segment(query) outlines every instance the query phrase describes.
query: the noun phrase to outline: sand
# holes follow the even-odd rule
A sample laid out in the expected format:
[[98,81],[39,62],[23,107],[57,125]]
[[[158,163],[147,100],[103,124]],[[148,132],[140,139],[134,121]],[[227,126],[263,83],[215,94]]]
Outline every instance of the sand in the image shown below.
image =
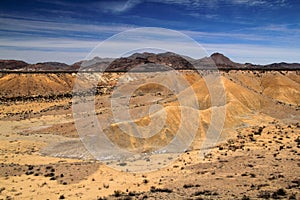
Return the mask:
[[[196,94],[197,101],[203,106],[190,112],[194,112],[200,115],[199,126],[191,146],[179,155],[171,153],[151,154],[150,144],[165,145],[174,136],[181,122],[179,112],[184,108],[178,102],[178,98],[163,87],[145,86],[136,91],[130,100],[130,111],[134,117],[134,123],[145,127],[152,121],[143,115],[153,103],[163,105],[169,118],[163,130],[171,130],[169,136],[163,131],[146,142],[120,136],[119,126],[123,125],[131,130],[133,126],[132,122],[113,123],[109,91],[96,97],[96,115],[107,134],[113,141],[127,150],[134,151],[141,144],[144,152],[143,156],[132,157],[127,159],[99,161],[94,158],[81,142],[72,113],[72,98],[65,98],[50,100],[41,99],[0,102],[0,199],[98,199],[102,198],[115,199],[263,199],[271,198],[278,199],[299,199],[300,175],[299,156],[300,141],[299,106],[299,75],[295,72],[268,72],[259,74],[251,72],[232,71],[221,74],[225,88],[226,102],[215,107],[226,109],[224,125],[218,142],[201,158],[202,144],[206,137],[206,132],[211,122],[212,109],[208,100],[210,98],[203,80],[199,80],[199,76],[190,72],[185,74]],[[164,117],[160,111],[154,111],[150,116],[160,120]],[[106,76],[106,82],[115,81],[119,75]],[[36,81],[44,80],[40,76]],[[135,86],[134,80],[130,85]]]

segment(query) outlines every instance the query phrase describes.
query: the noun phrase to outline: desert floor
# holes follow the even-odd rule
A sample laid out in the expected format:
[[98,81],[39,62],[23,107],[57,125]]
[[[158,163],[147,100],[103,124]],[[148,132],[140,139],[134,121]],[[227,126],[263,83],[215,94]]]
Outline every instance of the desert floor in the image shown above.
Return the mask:
[[[273,74],[273,82],[268,83],[271,74],[264,74],[258,77],[251,73],[242,75],[238,72],[222,74],[230,103],[226,104],[227,113],[225,125],[220,140],[204,157],[200,157],[201,141],[204,137],[201,131],[190,149],[171,162],[167,159],[173,154],[161,155],[148,155],[142,159],[136,158],[123,162],[97,161],[86,149],[82,143],[75,127],[72,109],[72,99],[67,97],[49,100],[41,99],[18,101],[9,100],[1,102],[0,109],[0,199],[134,199],[290,199],[300,199],[300,157],[299,88],[294,88],[300,85],[299,76],[293,73],[281,74]],[[173,100],[169,92],[161,88],[153,91],[146,87],[138,91],[131,100],[133,111],[139,113],[143,108],[147,109],[152,102],[163,101],[163,106],[179,107]],[[115,130],[108,119],[111,115],[108,94],[96,96],[97,116],[105,125],[108,135]],[[129,150],[133,148],[137,141],[125,138],[123,143],[119,141],[121,145],[128,145]],[[193,75],[187,75],[196,91],[199,83]],[[271,92],[275,84],[277,88],[283,87],[283,92],[275,94]],[[177,125],[175,121],[168,121],[170,129],[176,129]],[[200,123],[204,131],[207,121],[205,117]],[[140,166],[149,166],[150,171],[140,171]],[[209,108],[204,106],[202,114],[209,113]],[[167,114],[173,115],[174,109],[169,109]],[[260,101],[260,105],[254,106],[256,99]],[[139,123],[144,122],[145,118],[135,121]],[[128,168],[137,170],[129,173]],[[199,98],[204,96],[199,94]]]

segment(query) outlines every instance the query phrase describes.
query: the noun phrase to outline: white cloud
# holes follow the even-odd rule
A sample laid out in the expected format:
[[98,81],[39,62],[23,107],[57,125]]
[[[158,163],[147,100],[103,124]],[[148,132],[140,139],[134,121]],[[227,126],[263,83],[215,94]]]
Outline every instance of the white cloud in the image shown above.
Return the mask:
[[220,39],[227,40],[228,38],[235,39],[239,39],[251,41],[265,41],[270,39],[269,37],[255,34],[247,33],[237,33],[219,32],[212,32],[194,31],[181,31],[184,33],[188,35],[193,38],[201,40],[205,40],[206,38],[213,39]]
[[98,2],[91,5],[92,7],[90,8],[94,8],[99,9],[99,11],[103,10],[103,11],[116,13],[120,13],[125,12],[129,10],[137,5],[142,2],[139,0],[129,0],[125,1],[116,1]]
[[[123,40],[113,40],[105,45],[101,45],[101,41],[94,40],[84,41],[75,39],[57,38],[48,38],[24,41],[9,41],[4,39],[0,39],[0,43],[12,47],[10,48],[0,48],[0,54],[2,59],[20,59],[32,63],[48,61],[54,61],[65,62],[70,64],[83,59],[87,57],[91,58],[95,56],[106,57],[114,57],[126,54],[129,50],[127,49],[134,50],[141,48],[141,47],[148,48],[158,47],[167,51],[176,50],[175,52],[195,58],[200,58],[215,52],[220,52],[237,62],[243,63],[248,62],[259,64],[265,64],[277,62],[299,62],[300,52],[300,48],[272,47],[261,45],[237,44],[219,44],[205,43],[197,47],[197,44],[191,45],[188,40],[180,40],[173,42],[171,37],[170,41],[163,41],[154,38],[140,37],[135,37],[134,35],[133,39]],[[96,48],[90,56],[89,54],[95,46]],[[163,38],[168,35],[162,35]]]
[[1,59],[12,59],[23,60],[27,62],[32,63],[50,61],[54,61],[65,62],[71,64],[79,60],[83,60],[86,56],[100,41],[86,41],[73,39],[63,38],[34,38],[36,39],[24,40],[18,40],[0,39],[0,51]]
[[219,6],[220,2],[222,2],[222,0],[210,0],[206,1],[202,0],[166,0],[162,1],[158,0],[150,0],[148,1],[153,2],[167,4],[179,5],[184,6],[192,10],[198,9],[201,8],[207,8],[211,9],[215,8]]
[[[12,38],[14,32],[26,38],[18,37],[11,39],[12,41],[19,38],[22,39],[30,40],[31,38],[36,39],[36,37],[31,33],[35,33],[38,35],[49,34],[63,38],[71,37],[78,38],[98,38],[119,33],[123,31],[129,30],[136,27],[131,25],[121,24],[102,25],[80,24],[76,23],[56,22],[43,21],[27,19],[0,18],[1,31],[4,32],[9,31],[10,33],[9,37],[7,37],[7,41],[11,36]],[[300,33],[300,29],[291,29],[286,26],[288,25],[270,25],[268,26],[249,28],[245,29],[243,33],[221,32],[215,32],[195,31],[183,30],[182,32],[198,40],[213,39],[217,40],[230,38],[233,39],[240,39],[248,41],[274,41],[276,38],[283,42],[291,39],[285,36],[286,32],[291,36]],[[265,34],[260,34],[256,31],[267,31],[277,31],[277,33],[281,33],[281,35],[272,35],[272,37]],[[26,36],[27,31],[31,32]],[[3,45],[5,44],[1,43]]]
[[242,4],[252,6],[260,5],[264,5],[267,4],[267,1],[263,0],[232,0],[230,1],[234,4]]
[[[252,30],[269,31],[274,31],[282,33],[296,34],[299,35],[300,33],[300,27],[299,29],[300,24],[299,24],[295,26],[295,24],[269,24],[271,25],[257,27],[251,28],[249,28],[249,30],[253,29]],[[289,26],[291,26],[294,28],[289,28]]]
[[275,8],[284,7],[288,6],[288,2],[287,4],[286,0],[271,0],[273,1],[267,0],[224,0],[227,1],[229,3],[234,4],[232,5],[236,4],[248,6],[262,6],[270,8]]
[[102,34],[103,32],[108,33],[115,33],[127,30],[134,27],[131,25],[119,25],[115,24],[107,25],[102,25],[80,24],[76,23],[56,22],[25,19],[2,18],[4,17],[0,18],[0,24],[1,26],[0,30],[5,31],[10,31],[25,32],[29,31],[31,32],[53,33],[58,33],[58,31],[64,32],[68,34],[75,32],[87,33],[88,35],[93,34]]
[[270,8],[274,8],[283,7],[287,6],[289,4],[284,0],[272,0],[274,1],[268,0],[162,0],[164,1],[158,0],[120,0],[102,1],[88,2],[90,3],[82,2],[68,2],[56,0],[52,1],[48,0],[40,0],[40,1],[51,4],[59,5],[61,6],[75,8],[75,7],[84,8],[85,10],[89,10],[99,12],[108,12],[118,14],[126,12],[138,5],[142,3],[148,2],[152,2],[162,4],[176,5],[183,6],[190,10],[196,10],[200,8],[210,9],[213,10],[218,8],[222,8],[226,5],[232,6],[236,5],[253,6],[262,6]]
[[70,48],[68,49],[74,48],[74,51],[76,48],[81,49],[90,49],[94,47],[100,41],[96,40],[86,40],[88,41],[75,39],[65,38],[52,38],[46,37],[48,38],[33,38],[25,40],[21,39],[22,40],[13,39],[15,40],[5,39],[0,39],[0,46],[12,47],[26,49],[34,48],[39,49],[45,48],[46,49],[52,49],[50,48],[56,49],[60,48],[61,49],[65,48],[66,49]]
[[[31,34],[21,37],[17,37],[12,35],[0,38],[0,54],[2,59],[20,59],[28,62],[55,61],[60,61],[70,63],[83,59],[100,41],[95,39],[95,35],[113,34],[128,30],[132,27],[125,24],[105,25],[74,24],[63,22],[54,22],[25,19],[14,19],[6,17],[7,18],[0,18],[1,30],[5,33],[6,31],[12,33],[16,32],[24,34],[28,31],[40,34],[41,33],[57,33],[61,31],[59,37],[51,36],[37,37]],[[220,51],[239,62],[269,63],[274,62],[299,62],[299,56],[300,49],[295,45],[289,47],[285,44],[295,43],[299,42],[297,35],[300,31],[299,29],[290,29],[288,25],[269,25],[271,26],[258,27],[250,29],[241,33],[212,32],[190,31],[181,31],[198,41],[212,41],[212,43],[204,45],[209,53]],[[129,47],[134,49],[148,42],[149,46],[157,45],[163,39],[170,42],[161,48],[172,49],[176,48],[180,50],[182,54],[197,58],[204,56],[202,52],[198,52],[192,47],[183,41],[174,40],[169,33],[160,32],[155,38],[151,37],[147,38],[147,32],[140,35],[136,35],[136,37],[113,43],[98,56],[109,57],[116,55],[116,49],[120,48],[118,52],[124,52],[126,48],[122,49],[122,47]],[[262,44],[260,45],[238,44],[211,44],[215,41],[228,41],[228,38],[238,41],[248,41]],[[264,30],[275,31],[282,34],[269,36],[265,34],[257,34],[257,31],[266,31]],[[279,46],[261,45],[267,43],[280,43]],[[63,35],[64,32],[75,35],[71,38]],[[289,33],[289,37],[285,37],[285,33]],[[86,37],[86,40],[81,39]]]
[[274,1],[266,0],[210,0],[206,1],[202,0],[167,0],[163,1],[153,0],[149,0],[151,1],[163,3],[173,4],[182,5],[187,7],[191,9],[197,9],[201,7],[210,8],[212,9],[217,8],[221,8],[225,5],[233,5],[256,6],[278,7],[282,7],[287,6],[287,4],[286,0],[272,0]]

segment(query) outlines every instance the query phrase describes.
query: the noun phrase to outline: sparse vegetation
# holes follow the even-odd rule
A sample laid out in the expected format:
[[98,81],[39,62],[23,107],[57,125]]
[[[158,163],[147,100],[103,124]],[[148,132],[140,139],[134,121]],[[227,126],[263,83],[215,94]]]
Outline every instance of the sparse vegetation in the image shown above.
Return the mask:
[[150,192],[155,193],[159,192],[166,193],[171,193],[174,192],[170,189],[164,188],[159,188],[151,187]]
[[148,179],[144,179],[143,182],[145,184],[149,183],[149,180]]
[[[228,119],[225,123],[227,134],[222,135],[222,141],[210,149],[203,160],[198,160],[199,150],[194,148],[193,143],[189,150],[183,153],[179,159],[169,166],[164,165],[176,157],[171,154],[157,162],[152,154],[147,152],[143,160],[133,160],[120,159],[116,165],[124,171],[117,172],[105,167],[101,163],[90,160],[70,160],[66,158],[54,158],[49,156],[62,155],[72,147],[79,148],[78,152],[74,151],[74,157],[84,155],[79,146],[75,141],[79,140],[75,124],[72,120],[72,96],[65,95],[57,96],[54,91],[52,95],[47,94],[35,97],[14,97],[0,102],[0,113],[4,128],[8,127],[8,131],[1,134],[4,139],[0,141],[2,157],[0,175],[1,179],[0,198],[17,199],[22,199],[29,196],[28,191],[35,195],[39,192],[43,198],[46,192],[60,199],[86,199],[85,192],[98,191],[94,198],[105,199],[141,199],[145,198],[164,199],[164,197],[189,199],[240,199],[244,200],[253,199],[299,199],[299,186],[300,182],[296,176],[299,170],[299,150],[300,146],[299,123],[289,122],[288,116],[292,116],[296,119],[300,110],[296,106],[283,100],[277,101],[281,94],[265,94],[273,87],[281,87],[275,83],[270,86],[267,77],[271,77],[283,83],[296,83],[293,79],[298,79],[299,75],[293,72],[289,75],[273,75],[269,72],[262,73],[257,70],[254,77],[252,72],[244,72],[230,71],[221,73],[225,88],[230,96],[230,102],[226,104],[226,112]],[[130,109],[137,112],[150,106],[152,101],[166,107],[167,116],[176,116],[171,120],[167,119],[167,126],[170,130],[170,138],[177,128],[177,103],[173,97],[162,90],[149,92],[152,88],[145,87],[131,97],[132,105]],[[108,97],[112,91],[101,88],[95,97],[97,117],[101,120],[110,114]],[[184,74],[194,87],[203,113],[210,112],[210,108],[203,99],[205,95],[205,88],[193,73]],[[156,166],[162,171],[151,173],[127,173],[136,161]],[[200,129],[195,138],[196,147],[201,143],[203,134],[209,121],[204,114]],[[131,145],[137,141],[131,141],[127,137],[117,142],[122,146]],[[115,137],[119,133],[108,124],[105,131]],[[122,74],[111,74],[103,77],[115,81]],[[162,146],[164,138],[154,137],[150,139]],[[62,194],[54,188],[58,183],[60,188],[66,189]],[[53,144],[57,144],[50,152],[43,151]],[[137,117],[136,122],[145,125],[143,121]],[[36,160],[31,164],[31,154]],[[124,186],[125,192],[120,191],[120,186]],[[12,185],[23,185],[20,189]],[[99,197],[106,193],[111,195],[104,197]],[[283,90],[282,95],[290,95]],[[297,101],[294,99],[285,99],[287,101]],[[110,165],[115,162],[105,161]],[[198,87],[202,94],[198,94]],[[72,141],[65,144],[65,140]],[[32,92],[38,89],[37,85]],[[113,83],[108,87],[113,88]],[[137,146],[144,143],[136,143]]]

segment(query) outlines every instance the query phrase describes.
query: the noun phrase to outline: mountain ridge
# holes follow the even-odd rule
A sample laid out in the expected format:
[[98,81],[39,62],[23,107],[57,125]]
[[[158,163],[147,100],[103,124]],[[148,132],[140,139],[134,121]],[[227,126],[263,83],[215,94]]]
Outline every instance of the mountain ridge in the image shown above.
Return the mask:
[[3,72],[67,72],[90,71],[124,72],[129,71],[164,71],[170,68],[177,70],[212,70],[216,69],[223,70],[300,70],[300,63],[288,63],[284,62],[261,65],[249,63],[242,64],[233,61],[229,58],[220,53],[213,53],[210,57],[206,57],[198,59],[194,59],[189,57],[180,55],[170,52],[154,54],[156,53],[143,52],[145,53],[135,53],[127,57],[113,58],[103,58],[95,57],[90,60],[83,60],[70,65],[58,62],[41,62],[33,64],[30,64],[20,60],[0,60],[0,71]]

